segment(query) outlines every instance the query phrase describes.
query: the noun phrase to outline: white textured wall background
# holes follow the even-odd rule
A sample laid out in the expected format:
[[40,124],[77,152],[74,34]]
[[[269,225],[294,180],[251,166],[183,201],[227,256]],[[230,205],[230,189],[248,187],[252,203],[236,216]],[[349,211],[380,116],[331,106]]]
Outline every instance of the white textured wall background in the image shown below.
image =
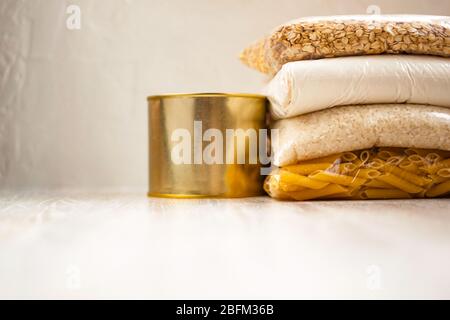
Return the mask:
[[[147,132],[146,95],[167,92],[218,91],[251,92],[260,90],[263,76],[241,65],[237,58],[238,52],[247,44],[280,23],[300,16],[365,13],[367,6],[378,5],[384,13],[405,13],[450,15],[450,2],[446,0],[385,0],[381,1],[339,0],[304,1],[296,0],[191,0],[162,1],[152,0],[0,0],[0,189],[44,188],[107,189],[136,189],[145,191],[147,182]],[[71,3],[81,7],[81,30],[66,29],[66,9]]]

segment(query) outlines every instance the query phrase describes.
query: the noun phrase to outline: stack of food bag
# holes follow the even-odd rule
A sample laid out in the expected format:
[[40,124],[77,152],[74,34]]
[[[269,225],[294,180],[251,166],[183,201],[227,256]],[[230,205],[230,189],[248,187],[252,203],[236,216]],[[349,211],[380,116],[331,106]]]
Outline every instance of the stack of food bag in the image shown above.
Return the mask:
[[406,16],[342,16],[307,18],[281,25],[269,36],[244,50],[240,57],[244,63],[263,72],[274,76],[266,88],[266,93],[270,101],[274,128],[278,130],[278,138],[272,141],[274,163],[278,168],[266,179],[265,188],[269,195],[279,199],[301,200],[314,199],[347,199],[417,198],[446,196],[450,191],[450,58],[450,17],[404,15]]

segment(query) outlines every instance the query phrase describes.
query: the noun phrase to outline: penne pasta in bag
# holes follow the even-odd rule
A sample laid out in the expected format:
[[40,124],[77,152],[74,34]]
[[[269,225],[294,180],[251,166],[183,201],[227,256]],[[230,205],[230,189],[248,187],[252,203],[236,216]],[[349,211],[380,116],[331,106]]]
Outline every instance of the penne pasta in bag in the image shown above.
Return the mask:
[[[318,199],[324,200],[329,199],[399,199],[444,197],[450,195],[450,155],[447,151],[428,149],[417,149],[413,152],[407,148],[397,148],[388,150],[383,147],[341,153],[325,157],[303,161],[276,169],[266,179],[264,188],[269,195],[276,199],[298,201]],[[412,161],[422,164],[421,166],[415,165]]]

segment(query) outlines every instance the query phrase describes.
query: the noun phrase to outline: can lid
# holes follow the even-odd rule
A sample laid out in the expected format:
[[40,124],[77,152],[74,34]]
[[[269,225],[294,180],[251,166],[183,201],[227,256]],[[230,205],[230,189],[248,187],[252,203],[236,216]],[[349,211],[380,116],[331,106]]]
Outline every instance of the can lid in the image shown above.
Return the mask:
[[266,96],[260,94],[244,93],[220,93],[210,92],[207,92],[203,93],[172,93],[156,95],[152,95],[147,97],[147,100],[156,99],[166,98],[170,98],[175,97],[173,98],[188,97],[238,97],[249,98],[266,99]]

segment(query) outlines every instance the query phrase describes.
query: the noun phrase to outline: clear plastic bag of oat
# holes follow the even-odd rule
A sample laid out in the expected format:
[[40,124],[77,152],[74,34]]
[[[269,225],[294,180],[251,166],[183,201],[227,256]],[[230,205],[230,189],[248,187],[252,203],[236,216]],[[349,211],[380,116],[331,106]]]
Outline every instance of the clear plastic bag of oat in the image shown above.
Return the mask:
[[244,49],[240,57],[245,64],[264,73],[274,75],[285,63],[294,61],[347,56],[381,54],[421,54],[442,56],[446,57],[450,56],[450,17],[446,16],[414,15],[347,15],[342,16],[308,17],[288,22],[276,28],[267,36]]

